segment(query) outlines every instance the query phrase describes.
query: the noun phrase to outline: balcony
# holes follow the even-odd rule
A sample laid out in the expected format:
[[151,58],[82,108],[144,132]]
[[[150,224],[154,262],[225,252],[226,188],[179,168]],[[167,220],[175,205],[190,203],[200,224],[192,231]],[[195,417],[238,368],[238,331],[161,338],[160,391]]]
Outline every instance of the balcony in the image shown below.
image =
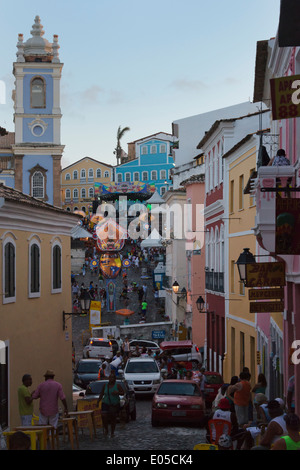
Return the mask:
[[205,289],[213,291],[223,293],[224,291],[224,273],[222,272],[216,272],[212,271],[205,271]]
[[[256,212],[254,232],[261,247],[271,253],[275,253],[276,210],[276,195],[281,187],[284,188],[288,185],[292,188],[296,188],[299,183],[297,180],[297,170],[292,166],[272,167],[272,166],[258,168],[257,177],[251,183],[252,191],[255,195],[256,201]],[[300,196],[299,192],[292,192],[288,193],[281,191],[279,196],[284,198],[289,194],[292,199]]]

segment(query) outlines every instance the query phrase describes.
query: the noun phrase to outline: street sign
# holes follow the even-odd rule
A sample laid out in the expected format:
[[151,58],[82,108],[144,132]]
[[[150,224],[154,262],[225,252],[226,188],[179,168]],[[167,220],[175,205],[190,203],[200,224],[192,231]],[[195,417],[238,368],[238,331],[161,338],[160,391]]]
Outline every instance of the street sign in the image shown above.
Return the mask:
[[278,302],[274,301],[275,302],[251,302],[250,305],[250,313],[264,313],[279,312],[283,312],[284,308],[284,304],[283,300]]
[[274,299],[283,299],[284,297],[284,289],[282,288],[271,288],[269,289],[249,289],[249,300],[255,300]]
[[285,264],[282,262],[265,262],[263,263],[256,263],[246,264],[246,282],[245,286],[250,288],[255,287],[277,287],[286,285],[285,274]]
[[164,330],[153,330],[152,333],[152,338],[155,339],[164,339],[166,334],[166,331]]

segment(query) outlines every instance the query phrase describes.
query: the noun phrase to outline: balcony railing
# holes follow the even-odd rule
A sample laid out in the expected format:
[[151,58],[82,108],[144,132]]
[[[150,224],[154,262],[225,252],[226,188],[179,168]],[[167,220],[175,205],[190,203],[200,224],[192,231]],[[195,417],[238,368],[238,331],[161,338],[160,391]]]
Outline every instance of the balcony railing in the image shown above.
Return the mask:
[[222,272],[206,271],[205,274],[205,286],[207,290],[215,291],[216,292],[224,292],[224,273]]

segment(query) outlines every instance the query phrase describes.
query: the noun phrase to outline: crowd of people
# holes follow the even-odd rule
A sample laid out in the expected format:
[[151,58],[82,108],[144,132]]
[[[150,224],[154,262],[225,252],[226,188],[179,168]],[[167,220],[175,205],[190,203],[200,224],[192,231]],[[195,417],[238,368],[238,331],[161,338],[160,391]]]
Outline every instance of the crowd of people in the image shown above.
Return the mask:
[[245,367],[242,371],[239,376],[233,376],[229,384],[225,384],[220,388],[213,405],[212,414],[207,417],[207,435],[209,440],[211,435],[208,425],[208,421],[212,419],[221,419],[230,423],[227,442],[230,442],[229,449],[246,450],[300,450],[300,419],[295,413],[293,402],[291,386],[292,381],[290,381],[288,392],[288,399],[286,404],[282,398],[268,400],[266,395],[267,383],[264,374],[259,374],[256,384],[252,387],[250,383],[251,375],[248,368]]

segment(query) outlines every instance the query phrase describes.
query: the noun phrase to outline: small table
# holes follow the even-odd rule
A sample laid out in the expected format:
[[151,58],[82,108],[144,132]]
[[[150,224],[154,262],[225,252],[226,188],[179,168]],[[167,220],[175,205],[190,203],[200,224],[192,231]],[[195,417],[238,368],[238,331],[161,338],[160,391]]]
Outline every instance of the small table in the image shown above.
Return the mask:
[[69,441],[70,441],[72,450],[74,450],[74,443],[73,430],[74,428],[75,440],[76,438],[77,449],[79,449],[78,432],[77,421],[75,417],[65,417],[67,418],[62,418],[61,420],[63,427],[63,437],[65,441],[65,426],[66,424],[68,429]]
[[96,425],[94,417],[94,410],[84,410],[82,411],[78,411],[70,412],[67,414],[71,417],[74,417],[87,416],[88,421],[88,425],[91,439],[93,439],[93,429],[96,437]]
[[[50,434],[51,449],[54,450],[55,448],[55,442],[56,430],[54,426],[48,425],[40,425],[38,426],[19,426],[15,428],[15,430],[24,431],[42,431],[43,435],[44,447],[46,450],[47,446],[47,441]],[[57,441],[57,448],[58,446],[58,439]]]
[[[46,449],[44,441],[44,438],[42,430],[22,430],[22,432],[30,437],[31,443],[31,450],[37,450],[36,442],[38,437],[39,442],[39,446],[40,450],[44,450]],[[3,435],[8,437],[7,442],[7,449],[9,449],[10,448],[9,437],[16,433],[15,429],[14,431],[11,431],[3,432]]]

